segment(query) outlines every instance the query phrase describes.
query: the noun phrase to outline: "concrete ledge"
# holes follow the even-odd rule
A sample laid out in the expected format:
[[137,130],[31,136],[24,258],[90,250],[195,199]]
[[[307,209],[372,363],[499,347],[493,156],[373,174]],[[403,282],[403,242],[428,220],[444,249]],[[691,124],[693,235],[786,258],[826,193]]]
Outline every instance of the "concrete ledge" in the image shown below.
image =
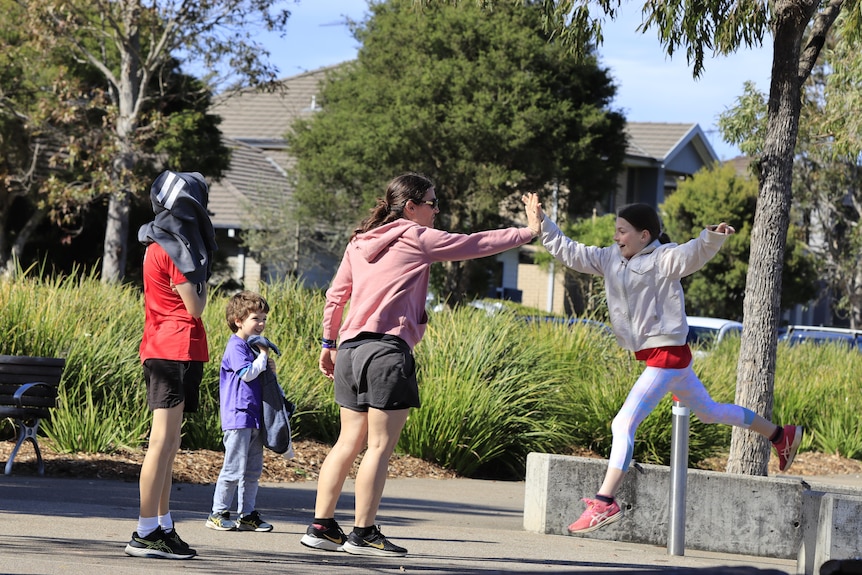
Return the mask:
[[[830,560],[842,560],[857,557],[862,553],[862,494],[854,495],[843,493],[828,493],[820,491],[810,491],[803,494],[803,514],[804,522],[803,537],[797,562],[799,573],[817,573],[820,566]],[[809,517],[817,521],[808,521]]]
[[[831,559],[852,557],[847,550],[862,550],[862,490],[810,484],[798,478],[756,477],[689,469],[687,478],[685,548],[787,559],[797,559],[800,573],[813,573],[813,567]],[[608,460],[536,453],[530,453],[527,459],[524,518],[524,528],[528,531],[551,534],[567,534],[567,527],[585,510],[581,498],[594,496],[605,474]],[[667,546],[670,470],[667,466],[642,465],[643,473],[631,468],[617,496],[626,518],[582,537]]]

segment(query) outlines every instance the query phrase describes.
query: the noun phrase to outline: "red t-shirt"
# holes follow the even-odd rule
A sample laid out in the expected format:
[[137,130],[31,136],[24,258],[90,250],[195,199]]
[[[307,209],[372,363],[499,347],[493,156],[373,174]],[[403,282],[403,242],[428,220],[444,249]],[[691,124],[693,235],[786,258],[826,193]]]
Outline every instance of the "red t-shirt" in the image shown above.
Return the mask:
[[209,361],[209,356],[206,335],[202,319],[191,317],[180,296],[171,289],[171,279],[175,285],[189,282],[161,246],[153,242],[146,249],[143,266],[143,278],[145,309],[145,326],[140,348],[140,357],[142,362],[147,359],[161,359],[181,361]]
[[682,346],[671,346],[645,349],[635,352],[635,359],[645,362],[647,366],[652,367],[675,369],[683,369],[688,367],[692,360],[692,356],[690,348],[687,344]]

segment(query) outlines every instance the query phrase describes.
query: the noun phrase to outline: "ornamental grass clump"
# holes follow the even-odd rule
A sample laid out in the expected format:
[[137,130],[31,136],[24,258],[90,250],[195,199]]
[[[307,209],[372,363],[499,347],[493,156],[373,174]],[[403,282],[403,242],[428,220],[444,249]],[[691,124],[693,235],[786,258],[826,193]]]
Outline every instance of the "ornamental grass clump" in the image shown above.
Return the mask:
[[531,451],[551,451],[563,448],[569,440],[569,423],[562,419],[559,398],[560,382],[553,376],[554,364],[546,360],[548,341],[533,337],[528,325],[513,314],[504,312],[491,315],[469,307],[461,307],[453,311],[436,313],[430,319],[425,337],[416,349],[422,407],[411,412],[398,446],[400,451],[434,462],[467,476],[492,472],[496,476],[523,477],[526,455]]
[[[467,306],[430,314],[426,337],[415,347],[422,408],[411,411],[397,451],[435,462],[466,476],[523,479],[528,452],[568,454],[587,449],[607,458],[612,443],[611,423],[644,366],[621,348],[606,328],[580,322],[527,321],[518,314],[536,312],[513,304],[494,314]],[[59,404],[40,429],[58,450],[69,452],[107,452],[121,448],[145,448],[151,419],[138,351],[145,317],[140,287],[102,284],[93,273],[46,278],[22,272],[14,279],[0,281],[0,354],[63,357],[67,360],[59,391]],[[778,346],[772,420],[802,425],[806,430],[801,448],[862,459],[862,428],[858,424],[862,406],[857,374],[862,372],[862,353],[853,348],[830,345]],[[339,409],[334,401],[332,383],[318,371],[324,291],[305,289],[296,280],[265,284],[260,288],[271,307],[265,334],[283,351],[276,360],[278,380],[297,409],[292,424],[295,436],[333,443],[339,432]],[[208,335],[211,360],[205,366],[198,412],[184,418],[183,449],[222,449],[218,399],[218,374],[222,354],[230,333],[223,314],[230,294],[213,288],[203,318]],[[714,399],[726,403],[734,403],[740,338],[730,338],[696,356],[693,367]],[[641,462],[668,464],[670,454],[672,398],[668,395],[638,429],[634,457]],[[728,451],[732,427],[702,423],[690,418],[689,452],[691,465]],[[11,425],[1,426],[5,437],[11,437]]]
[[862,371],[862,354],[857,348],[834,343],[789,345],[781,342],[778,347],[774,400],[775,421],[788,422],[799,422],[807,428],[800,450],[813,450],[858,459],[862,458],[862,427],[859,422],[862,411],[862,396],[859,392],[859,375]]

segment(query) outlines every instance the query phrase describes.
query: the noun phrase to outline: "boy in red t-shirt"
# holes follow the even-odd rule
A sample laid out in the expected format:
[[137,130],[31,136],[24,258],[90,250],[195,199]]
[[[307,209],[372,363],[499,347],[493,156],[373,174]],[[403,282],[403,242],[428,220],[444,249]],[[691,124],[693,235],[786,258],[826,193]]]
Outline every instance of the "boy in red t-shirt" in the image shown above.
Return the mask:
[[209,360],[206,334],[201,317],[207,301],[206,280],[210,277],[212,252],[216,249],[213,228],[206,210],[208,187],[199,173],[163,172],[151,187],[151,197],[156,219],[139,230],[138,239],[147,246],[143,263],[143,278],[145,309],[145,323],[140,352],[147,389],[147,401],[153,417],[148,446],[140,474],[140,508],[137,528],[124,551],[131,556],[188,559],[197,555],[177,534],[170,513],[170,498],[173,462],[180,445],[183,413],[197,411],[204,363]]

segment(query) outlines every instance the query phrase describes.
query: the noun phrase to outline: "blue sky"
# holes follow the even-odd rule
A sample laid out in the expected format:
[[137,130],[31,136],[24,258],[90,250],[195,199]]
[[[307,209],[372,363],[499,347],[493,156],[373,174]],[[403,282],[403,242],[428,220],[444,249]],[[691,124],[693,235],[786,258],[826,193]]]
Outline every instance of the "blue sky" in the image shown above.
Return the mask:
[[[625,2],[616,21],[605,23],[605,40],[599,51],[601,64],[610,69],[619,90],[613,106],[623,112],[629,121],[648,122],[698,122],[721,160],[738,156],[738,150],[722,141],[716,127],[718,115],[735,104],[745,81],[753,81],[761,91],[767,92],[771,65],[771,43],[760,49],[743,51],[728,57],[711,58],[705,64],[705,72],[695,81],[682,53],[671,59],[664,56],[655,32],[639,33],[635,31],[641,20],[641,2]],[[367,2],[363,0],[302,0],[297,4],[291,4],[291,14],[285,38],[266,37],[262,40],[271,51],[273,61],[284,77],[353,59],[358,47],[346,26],[341,23],[346,15],[359,21],[367,11]]]

